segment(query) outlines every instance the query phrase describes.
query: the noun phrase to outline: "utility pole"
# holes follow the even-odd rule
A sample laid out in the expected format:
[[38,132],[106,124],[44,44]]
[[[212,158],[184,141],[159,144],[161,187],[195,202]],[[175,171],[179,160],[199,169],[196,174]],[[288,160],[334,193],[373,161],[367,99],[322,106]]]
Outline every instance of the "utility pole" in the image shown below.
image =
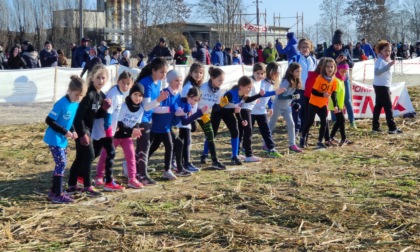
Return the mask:
[[83,0],[79,0],[79,38],[80,36],[79,40],[81,40],[82,39],[84,35],[83,30],[84,26],[83,28]]
[[259,40],[260,30],[259,32],[260,26],[259,28],[260,24],[260,20],[259,7],[259,3],[262,1],[257,0],[255,1],[256,5],[257,25],[258,29],[257,30],[257,45],[259,45]]

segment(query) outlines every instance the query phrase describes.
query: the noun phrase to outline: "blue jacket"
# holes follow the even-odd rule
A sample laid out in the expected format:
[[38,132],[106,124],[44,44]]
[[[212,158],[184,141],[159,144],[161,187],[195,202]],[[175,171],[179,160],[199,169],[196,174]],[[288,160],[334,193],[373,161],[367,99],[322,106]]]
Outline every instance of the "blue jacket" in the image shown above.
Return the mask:
[[225,64],[225,54],[221,49],[222,44],[219,41],[214,48],[211,54],[211,62],[213,65],[220,66],[224,66]]
[[56,51],[56,50],[53,49],[49,52],[44,49],[40,51],[40,55],[41,67],[52,67],[57,66],[58,55]]
[[361,46],[364,51],[366,56],[369,58],[370,56],[374,58],[376,58],[376,55],[372,48],[370,44],[366,43],[367,44],[362,44]]
[[286,54],[287,60],[289,60],[295,55],[298,53],[297,46],[297,40],[295,37],[293,32],[288,32],[287,35],[288,41],[286,47],[285,46],[283,50],[283,46],[279,43],[276,44],[276,48],[279,54]]
[[86,62],[89,57],[89,54],[90,48],[85,46],[80,46],[76,48],[73,54],[74,67],[77,68],[81,68],[83,64],[83,62]]

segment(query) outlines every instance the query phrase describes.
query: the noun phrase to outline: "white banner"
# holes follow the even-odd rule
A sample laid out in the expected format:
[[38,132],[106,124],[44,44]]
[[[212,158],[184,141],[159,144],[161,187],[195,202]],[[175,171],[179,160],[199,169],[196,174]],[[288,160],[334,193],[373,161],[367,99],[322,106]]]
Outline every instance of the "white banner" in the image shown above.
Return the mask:
[[267,26],[259,26],[248,23],[244,23],[246,24],[242,27],[244,30],[256,32],[265,32],[269,29],[268,28]]
[[[355,81],[354,80],[352,85],[353,91],[352,95],[353,101],[353,106],[354,114],[355,118],[372,118],[375,101],[375,93],[372,85],[368,85]],[[392,84],[390,89],[391,93],[391,98],[394,115],[395,116],[401,115],[410,112],[415,112],[413,107],[404,82]],[[383,109],[381,113],[381,118],[385,117]]]

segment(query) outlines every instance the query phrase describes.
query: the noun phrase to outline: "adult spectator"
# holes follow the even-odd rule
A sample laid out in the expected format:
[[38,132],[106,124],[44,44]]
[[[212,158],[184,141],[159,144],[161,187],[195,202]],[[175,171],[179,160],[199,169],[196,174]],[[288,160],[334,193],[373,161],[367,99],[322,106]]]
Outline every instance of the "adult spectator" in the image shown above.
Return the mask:
[[409,51],[411,60],[413,58],[413,54],[415,50],[413,45],[410,43],[409,46]]
[[155,46],[151,52],[148,56],[148,62],[151,62],[154,58],[159,57],[163,57],[166,59],[173,59],[170,49],[166,46],[166,38],[162,37],[159,40],[159,44]]
[[75,44],[74,43],[70,43],[69,45],[69,49],[70,53],[68,56],[71,60],[71,67],[74,68],[75,68],[74,63],[75,62],[73,58],[74,52],[77,48]]
[[419,57],[420,57],[420,41],[416,42],[416,56]]
[[8,61],[8,68],[11,69],[21,69],[26,68],[26,63],[22,56],[20,55],[20,51],[19,46],[16,45],[12,47],[10,55]]
[[[90,49],[88,46],[90,41],[89,39],[84,37],[84,38],[81,39],[81,45],[74,50],[72,65],[74,68],[83,68],[85,65],[87,60],[89,59]],[[73,62],[74,62],[74,66],[73,66]]]
[[26,40],[22,42],[21,45],[22,49],[21,47],[21,53],[23,56],[23,53],[27,52],[28,48],[28,46],[32,43]]
[[182,45],[179,45],[176,52],[174,56],[176,65],[186,65],[187,63],[187,56]]
[[257,51],[257,62],[260,63],[264,63],[263,50],[263,46],[261,45],[259,45]]
[[46,41],[44,44],[44,48],[45,49],[41,50],[40,55],[41,66],[42,68],[47,67],[53,67],[57,66],[58,55],[56,51],[57,50],[54,50],[50,41]]
[[294,35],[294,32],[288,32],[286,36],[287,40],[287,44],[286,47],[283,48],[283,46],[280,41],[279,43],[279,48],[278,46],[277,50],[279,54],[285,54],[287,58],[287,62],[288,61],[294,56],[298,53],[297,46],[297,40]]
[[40,67],[40,58],[37,52],[32,44],[30,44],[25,48],[27,49],[23,52],[22,56],[26,63],[27,68],[31,69]]
[[110,65],[111,58],[109,54],[109,49],[105,49],[104,54],[104,59],[103,64],[108,65]]
[[58,58],[58,66],[61,67],[68,67],[67,59],[64,54],[62,50],[57,50]]
[[361,43],[362,41],[362,49],[363,49],[365,54],[369,59],[371,58],[375,58],[375,59],[377,58],[375,53],[372,48],[372,46],[368,43],[367,42],[366,38],[362,38]]
[[196,45],[194,49],[193,48],[192,56],[195,60],[196,61],[201,63],[204,65],[208,64],[206,60],[207,50],[201,41],[196,41]]
[[223,45],[221,42],[217,42],[211,53],[211,64],[215,65],[216,66],[224,66],[226,61],[225,58],[226,58],[225,55],[224,51],[222,49]]
[[100,45],[97,49],[98,53],[98,57],[100,58],[103,63],[105,63],[106,62],[105,57],[105,52],[108,48],[107,43],[105,41],[101,41],[100,44]]
[[243,63],[246,65],[253,65],[255,62],[255,57],[258,57],[258,55],[256,51],[252,48],[251,43],[249,39],[245,39],[245,44],[242,49],[242,54]]
[[0,46],[0,70],[2,70],[6,68],[7,64],[7,59],[2,46]]
[[265,64],[269,64],[270,62],[274,62],[277,58],[278,54],[276,49],[273,46],[272,42],[268,42],[267,47],[263,50],[263,54],[264,62]]
[[[228,47],[226,49],[225,47],[224,53],[225,51],[226,61],[226,65],[231,65],[233,64],[232,59],[232,49]],[[236,52],[237,57],[238,55],[238,51],[237,53],[235,49],[233,52],[234,55]]]
[[353,50],[353,59],[357,59],[358,61],[362,61],[363,59],[362,60],[362,55],[365,55],[364,50],[363,51],[362,46],[360,42],[357,42],[355,48]]
[[122,59],[120,60],[119,64],[127,67],[130,67],[130,58],[131,54],[129,50],[125,50],[122,55]]
[[110,65],[120,64],[119,63],[118,57],[118,53],[117,51],[113,51],[113,53],[110,61]]
[[97,57],[97,48],[95,47],[91,47],[89,51],[89,56],[84,66],[81,74],[80,77],[84,77],[83,76],[86,71],[88,71],[88,74],[92,71],[93,67],[97,64],[102,64],[101,58]]
[[354,58],[353,51],[354,47],[353,49],[353,42],[350,41],[346,46],[343,47],[346,49],[347,49],[352,59]]
[[145,67],[145,63],[143,59],[144,59],[144,55],[141,53],[140,53],[137,55],[138,59],[137,66],[140,70],[141,69]]
[[315,50],[315,57],[318,59],[322,58],[324,54],[324,49],[323,44],[317,44],[317,48]]
[[[335,60],[337,64],[341,62],[346,61],[351,69],[353,67],[354,63],[347,49],[344,49],[343,44],[342,38],[343,32],[339,29],[334,32],[334,35],[332,41],[332,45],[324,51],[324,57],[329,57]],[[355,121],[352,103],[351,91],[351,87],[349,79],[348,73],[344,82],[345,86],[345,105],[350,123],[351,127],[355,129],[357,128]],[[333,120],[335,119],[333,112],[331,115]]]

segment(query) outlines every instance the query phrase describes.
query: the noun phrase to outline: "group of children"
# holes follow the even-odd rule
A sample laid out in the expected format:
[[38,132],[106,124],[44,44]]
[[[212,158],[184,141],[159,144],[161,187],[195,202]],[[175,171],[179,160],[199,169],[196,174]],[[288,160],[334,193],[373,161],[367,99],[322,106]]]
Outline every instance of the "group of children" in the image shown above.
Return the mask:
[[[163,58],[155,58],[143,68],[135,81],[129,73],[123,72],[119,75],[117,83],[105,95],[101,90],[109,78],[109,73],[103,65],[95,65],[87,80],[88,88],[83,79],[72,75],[67,94],[56,103],[46,119],[48,126],[44,140],[48,144],[56,164],[54,169],[52,187],[48,197],[54,203],[73,203],[72,194],[82,192],[91,197],[103,195],[97,188],[102,187],[104,191],[121,191],[126,188],[114,181],[113,170],[116,147],[121,146],[125,159],[123,163],[124,171],[128,179],[127,187],[137,189],[158,183],[149,176],[148,161],[163,141],[165,151],[163,177],[172,180],[201,171],[191,161],[190,152],[192,139],[190,134],[196,130],[196,121],[206,136],[200,162],[205,165],[210,151],[211,169],[222,170],[227,168],[217,157],[216,139],[222,119],[229,130],[232,154],[230,164],[239,166],[244,162],[262,162],[261,158],[254,155],[252,147],[252,129],[256,121],[263,140],[263,147],[268,157],[276,158],[282,156],[275,148],[275,144],[272,136],[278,117],[282,114],[287,126],[289,150],[298,153],[307,146],[309,131],[317,114],[321,118],[317,148],[325,148],[329,145],[336,145],[335,133],[339,130],[341,135],[340,145],[351,144],[345,133],[343,109],[344,99],[343,79],[349,67],[344,61],[337,66],[332,58],[322,58],[318,63],[312,59],[308,52],[312,49],[312,43],[305,38],[298,42],[302,57],[290,63],[280,84],[281,71],[278,64],[274,62],[265,65],[261,63],[254,64],[252,77],[244,76],[239,79],[236,85],[227,91],[220,89],[226,76],[222,68],[210,67],[208,81],[204,82],[204,66],[200,63],[193,63],[185,80],[177,70],[168,71],[168,66]],[[76,156],[70,170],[67,190],[63,191],[63,176],[67,161],[66,147],[69,139],[75,140]],[[300,114],[300,119],[304,124],[300,132],[299,147],[296,143],[296,132],[292,112],[301,109],[306,112]],[[337,116],[330,134],[327,124],[328,109]],[[96,170],[96,175],[93,187],[91,178],[92,162],[100,155]],[[379,129],[378,122],[374,119],[374,130]],[[162,81],[165,77],[168,87],[162,87]],[[306,76],[304,90],[302,79],[302,75]],[[178,128],[178,135],[173,130],[174,126]],[[242,142],[243,152],[240,148]]]

